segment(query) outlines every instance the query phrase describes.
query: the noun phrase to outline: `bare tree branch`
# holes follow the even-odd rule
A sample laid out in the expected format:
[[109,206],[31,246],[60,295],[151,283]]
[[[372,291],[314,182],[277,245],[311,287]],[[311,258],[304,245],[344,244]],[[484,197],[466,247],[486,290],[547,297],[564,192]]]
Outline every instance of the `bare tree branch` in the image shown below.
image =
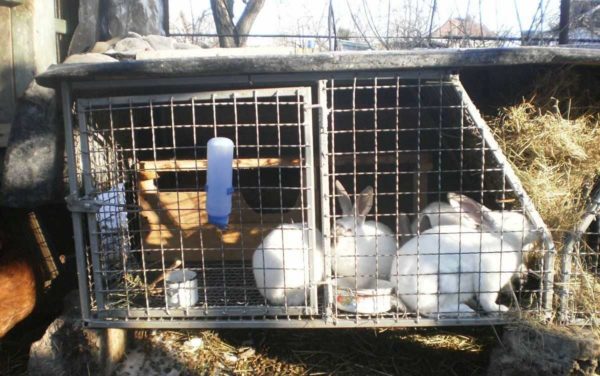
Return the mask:
[[536,25],[536,21],[537,22],[539,26],[538,15],[539,14],[541,18],[542,11],[543,13],[542,6],[543,0],[540,0],[536,9],[536,11],[533,17],[532,18],[530,25],[527,31],[526,32],[526,41],[529,42],[529,41],[538,29],[535,25]]
[[390,25],[391,9],[391,0],[388,0],[387,20],[386,31],[386,39],[387,41],[390,36],[390,32],[389,34],[390,29]]
[[[328,23],[329,49],[332,50],[338,50],[337,33],[337,29],[336,25],[333,5],[333,1],[330,0],[329,4],[328,17]],[[331,35],[333,32],[333,45],[331,42]]]
[[372,49],[372,46],[365,34],[357,19],[355,14],[348,1],[349,0],[346,0],[347,7],[353,22],[357,30],[360,34],[363,39],[370,49]]
[[431,44],[431,39],[432,35],[434,18],[437,6],[437,0],[433,0],[432,3],[431,13],[430,20],[428,36],[429,40],[429,44]]
[[[483,23],[482,18],[482,0],[479,0],[478,4],[479,12],[479,22],[480,36],[483,37],[484,37]],[[485,45],[485,41],[482,41],[482,44]]]
[[246,6],[236,26],[238,36],[237,45],[240,46],[244,46],[247,40],[247,36],[249,33],[255,20],[263,6],[264,6],[265,0],[247,0]]
[[521,39],[522,41],[523,35],[523,29],[521,20],[520,15],[517,4],[517,0],[513,0],[514,7],[516,14],[517,19],[520,33]]
[[369,8],[367,5],[365,0],[363,0],[363,7],[365,10],[366,17],[367,19],[367,23],[369,27],[380,43],[387,49],[389,49],[389,47],[387,41],[383,38],[381,36],[376,26]]
[[253,24],[264,4],[265,0],[247,0],[245,8],[237,24],[233,23],[233,1],[229,0],[211,0],[211,7],[212,11],[217,33],[219,36],[219,43],[221,47],[237,47],[244,46],[247,41],[247,35],[250,31]]

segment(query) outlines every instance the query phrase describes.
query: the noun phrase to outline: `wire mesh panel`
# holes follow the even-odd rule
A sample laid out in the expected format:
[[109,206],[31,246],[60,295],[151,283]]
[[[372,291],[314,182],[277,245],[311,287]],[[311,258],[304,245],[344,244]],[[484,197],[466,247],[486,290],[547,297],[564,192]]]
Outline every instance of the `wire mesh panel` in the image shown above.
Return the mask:
[[566,236],[561,263],[562,281],[560,308],[561,322],[589,325],[595,325],[600,317],[600,306],[597,302],[600,298],[600,186],[596,186],[596,188],[592,193],[589,202],[578,226]]
[[[317,287],[311,272],[317,247],[315,227],[311,103],[310,89],[282,88],[158,96],[142,96],[78,99],[77,104],[77,129],[72,138],[76,154],[77,177],[84,187],[79,196],[71,199],[71,210],[85,213],[87,255],[91,266],[91,312],[98,318],[204,318],[225,316],[246,317],[285,317],[317,314]],[[220,229],[208,223],[206,208],[207,141],[216,136],[229,138],[234,144],[232,209],[227,229]]]
[[455,76],[433,74],[420,76],[375,76],[345,80],[330,80],[323,88],[329,114],[325,135],[319,139],[326,156],[321,165],[322,180],[328,195],[323,202],[326,266],[331,278],[325,304],[334,322],[350,321],[401,325],[505,321],[519,313],[550,314],[552,273],[550,236],[483,121]]

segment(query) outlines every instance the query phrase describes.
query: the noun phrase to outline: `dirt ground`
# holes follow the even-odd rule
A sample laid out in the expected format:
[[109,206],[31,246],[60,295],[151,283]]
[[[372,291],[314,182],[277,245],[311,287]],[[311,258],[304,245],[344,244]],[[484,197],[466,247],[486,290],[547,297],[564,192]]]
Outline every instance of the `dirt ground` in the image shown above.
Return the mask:
[[14,327],[5,337],[0,340],[0,375],[12,376],[27,375],[27,364],[30,345],[42,336],[47,327],[52,321],[52,317],[40,317],[40,314],[25,320]]
[[[277,330],[239,330],[141,331],[129,332],[131,338],[127,357],[116,371],[116,375],[254,375],[437,375],[478,375],[485,374],[492,348],[497,345],[502,328],[480,327],[479,328],[401,329]],[[0,353],[0,375],[26,375],[28,348],[22,339],[33,340],[34,333],[25,333],[19,326],[16,332],[12,333],[3,341]]]
[[394,329],[292,330],[232,330],[210,331],[148,331],[135,333],[135,343],[128,356],[117,371],[117,375],[152,374],[185,375],[271,375],[275,374],[288,375],[476,375],[485,374],[491,350],[498,342],[498,328],[483,327],[479,328],[433,329]]

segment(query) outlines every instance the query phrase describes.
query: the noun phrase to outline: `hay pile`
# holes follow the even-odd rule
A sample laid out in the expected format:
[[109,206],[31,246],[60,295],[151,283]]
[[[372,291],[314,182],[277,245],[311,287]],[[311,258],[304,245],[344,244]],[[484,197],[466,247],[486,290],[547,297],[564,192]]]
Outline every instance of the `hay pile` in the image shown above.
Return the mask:
[[[564,236],[578,225],[589,201],[590,195],[600,176],[600,94],[596,85],[584,84],[585,78],[569,70],[558,71],[539,78],[538,85],[530,96],[519,104],[502,109],[498,116],[488,121],[499,143],[543,219],[552,232],[557,250],[561,253]],[[586,264],[586,258],[577,251],[572,260],[571,278],[568,287],[571,294],[570,310],[579,318],[584,318],[595,327],[600,311],[600,279]],[[556,277],[560,276],[560,256],[555,263]],[[589,251],[581,248],[581,254]],[[554,306],[558,310],[558,301]],[[582,242],[581,247],[587,246]]]
[[537,107],[532,100],[527,100],[516,106],[504,108],[499,116],[490,122],[497,139],[538,210],[550,229],[557,233],[571,230],[577,225],[586,206],[589,194],[600,172],[600,113],[582,115],[572,119],[559,111],[559,103],[557,99],[551,108]]

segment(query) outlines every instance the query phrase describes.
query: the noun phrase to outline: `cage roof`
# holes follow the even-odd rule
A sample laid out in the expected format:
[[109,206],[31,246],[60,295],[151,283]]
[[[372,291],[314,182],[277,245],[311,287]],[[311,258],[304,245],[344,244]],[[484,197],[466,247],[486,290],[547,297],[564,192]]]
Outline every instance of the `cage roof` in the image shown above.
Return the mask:
[[115,62],[87,64],[64,64],[54,65],[36,78],[39,84],[50,87],[56,86],[63,81],[87,81],[187,77],[196,77],[216,75],[245,75],[299,73],[314,73],[386,70],[451,69],[488,66],[533,65],[600,65],[600,49],[541,47],[518,47],[512,48],[460,49],[433,49],[390,51],[334,52],[325,53],[286,55],[233,56],[194,57],[140,60],[130,60]]

